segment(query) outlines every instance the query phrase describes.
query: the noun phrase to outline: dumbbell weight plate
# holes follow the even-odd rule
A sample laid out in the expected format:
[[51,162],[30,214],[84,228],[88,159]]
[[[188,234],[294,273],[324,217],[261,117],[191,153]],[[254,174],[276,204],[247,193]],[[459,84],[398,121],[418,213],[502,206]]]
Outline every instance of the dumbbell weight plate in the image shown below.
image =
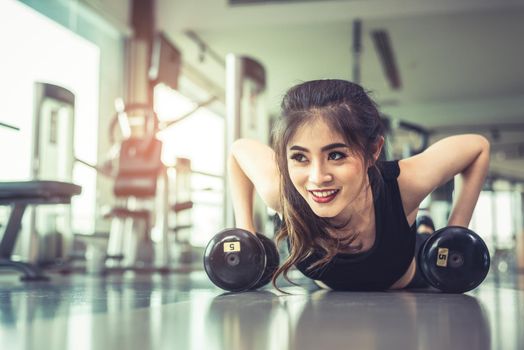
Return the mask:
[[269,283],[271,280],[274,272],[278,269],[280,261],[278,251],[276,246],[274,242],[263,234],[257,233],[257,236],[260,240],[264,246],[266,254],[266,266],[263,274],[259,281],[255,285],[252,289],[257,289],[262,287]]
[[421,248],[419,262],[421,271],[431,285],[445,292],[454,293],[463,293],[477,287],[485,278],[488,272],[490,264],[490,258],[488,249],[484,242],[475,232],[463,227],[451,226],[434,232]]
[[204,267],[207,274],[212,282],[219,287],[228,291],[237,292],[252,289],[263,275],[266,264],[266,256],[263,244],[256,236],[249,232],[241,229],[226,229],[215,235],[207,245],[204,255]]

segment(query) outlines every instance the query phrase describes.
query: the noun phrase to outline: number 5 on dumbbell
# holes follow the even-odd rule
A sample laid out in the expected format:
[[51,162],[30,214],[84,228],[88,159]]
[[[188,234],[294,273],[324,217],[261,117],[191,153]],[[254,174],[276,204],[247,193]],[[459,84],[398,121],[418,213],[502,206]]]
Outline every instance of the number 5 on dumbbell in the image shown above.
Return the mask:
[[230,252],[240,252],[240,242],[227,242],[225,243],[224,244],[224,251],[225,253]]

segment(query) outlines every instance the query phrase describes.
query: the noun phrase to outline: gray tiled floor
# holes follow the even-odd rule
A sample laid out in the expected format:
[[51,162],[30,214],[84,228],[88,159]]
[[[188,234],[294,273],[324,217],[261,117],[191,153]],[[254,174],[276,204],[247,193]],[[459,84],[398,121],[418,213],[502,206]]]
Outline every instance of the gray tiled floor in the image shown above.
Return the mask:
[[55,275],[51,282],[26,284],[19,282],[18,275],[0,272],[0,349],[57,349],[127,349],[178,349],[228,350],[243,349],[404,349],[524,349],[524,279],[522,275],[489,276],[481,287],[465,295],[450,295],[430,291],[371,293],[328,292],[316,289],[306,282],[305,287],[286,287],[290,295],[281,294],[270,288],[261,291],[237,294],[227,294],[212,286],[201,271],[187,275],[133,275],[98,277],[78,274],[67,276]]

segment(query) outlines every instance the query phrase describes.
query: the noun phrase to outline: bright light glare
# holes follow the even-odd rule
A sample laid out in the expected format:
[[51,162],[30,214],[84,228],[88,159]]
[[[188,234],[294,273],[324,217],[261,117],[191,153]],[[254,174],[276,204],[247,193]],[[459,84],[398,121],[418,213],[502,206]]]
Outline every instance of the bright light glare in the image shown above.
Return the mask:
[[[222,176],[224,172],[224,118],[203,107],[190,116],[166,129],[159,132],[157,136],[163,143],[162,161],[168,165],[175,165],[177,157],[191,159],[191,169]],[[191,243],[196,246],[204,246],[212,236],[222,225],[222,196],[217,197],[215,192],[208,192],[192,193],[193,200],[197,201],[192,210],[192,222]],[[155,108],[161,121],[175,120],[195,108],[196,104],[182,94],[163,85],[158,85],[155,89]],[[192,175],[191,183],[192,189],[213,188],[220,191],[222,186],[217,186],[217,179],[221,185],[221,180],[214,177]],[[204,216],[207,220],[196,220]]]

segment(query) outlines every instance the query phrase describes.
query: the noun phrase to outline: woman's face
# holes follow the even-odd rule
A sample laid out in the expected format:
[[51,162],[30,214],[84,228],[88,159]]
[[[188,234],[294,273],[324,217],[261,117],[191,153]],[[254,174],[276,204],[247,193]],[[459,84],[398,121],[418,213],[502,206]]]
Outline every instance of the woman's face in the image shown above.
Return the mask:
[[353,211],[359,197],[368,181],[367,176],[367,170],[362,159],[356,151],[352,151],[342,136],[332,130],[320,117],[311,123],[307,123],[299,128],[287,146],[287,155],[288,169],[292,183],[300,194],[304,198],[315,214],[320,217],[346,220]]

